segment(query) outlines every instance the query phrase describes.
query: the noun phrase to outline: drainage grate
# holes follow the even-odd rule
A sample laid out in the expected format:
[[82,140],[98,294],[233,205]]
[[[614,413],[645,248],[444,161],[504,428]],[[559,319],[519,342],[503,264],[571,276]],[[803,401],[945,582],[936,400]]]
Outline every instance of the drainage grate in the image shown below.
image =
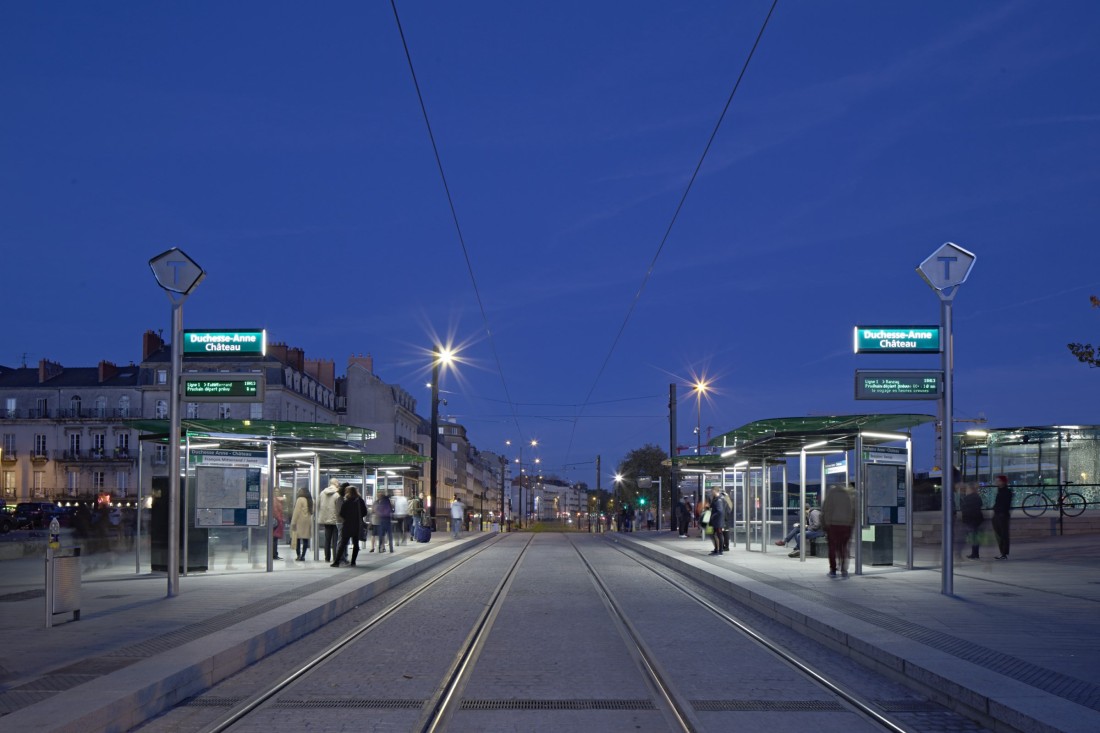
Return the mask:
[[305,699],[298,700],[282,698],[275,703],[275,707],[282,708],[307,708],[311,709],[320,708],[353,708],[384,709],[421,709],[424,704],[424,700],[400,699],[371,699],[337,698]]
[[244,698],[236,697],[226,697],[204,696],[194,698],[184,703],[184,706],[191,707],[219,708],[224,707],[232,707],[242,702]]
[[843,712],[848,709],[834,701],[802,700],[694,700],[690,702],[695,711],[706,712]]
[[1013,592],[993,591],[986,591],[985,595],[1000,597],[1017,597],[1021,595],[1021,594]]
[[96,675],[70,674],[52,674],[37,678],[12,689],[16,691],[52,691],[57,692],[67,690],[95,679]]
[[567,711],[600,710],[654,710],[655,706],[651,700],[568,699],[546,700],[518,699],[499,699],[495,700],[462,700],[461,710],[563,710]]
[[875,700],[874,703],[878,708],[885,712],[894,713],[942,713],[946,710],[943,706],[931,701],[923,700]]

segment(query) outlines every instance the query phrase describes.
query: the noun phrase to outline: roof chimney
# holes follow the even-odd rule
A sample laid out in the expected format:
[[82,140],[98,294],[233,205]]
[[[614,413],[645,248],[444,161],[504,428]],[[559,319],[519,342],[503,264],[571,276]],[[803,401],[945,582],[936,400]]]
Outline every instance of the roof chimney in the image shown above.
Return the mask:
[[43,383],[57,376],[62,373],[64,369],[60,364],[43,359],[41,359],[39,365],[39,383]]
[[143,335],[142,340],[142,347],[143,361],[148,360],[150,356],[162,350],[165,346],[163,339],[156,333],[151,330],[147,330]]
[[110,362],[101,360],[98,365],[98,382],[103,383],[116,376],[120,372],[117,366]]

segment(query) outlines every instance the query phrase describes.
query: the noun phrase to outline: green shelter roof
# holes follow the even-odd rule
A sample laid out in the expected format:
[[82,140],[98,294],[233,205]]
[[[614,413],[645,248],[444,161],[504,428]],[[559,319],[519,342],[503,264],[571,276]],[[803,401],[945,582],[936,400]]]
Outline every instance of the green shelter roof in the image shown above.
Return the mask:
[[[719,470],[747,460],[753,466],[761,465],[765,461],[777,461],[789,458],[806,447],[825,441],[821,449],[853,450],[857,436],[866,433],[906,433],[914,427],[935,421],[935,416],[916,414],[870,414],[866,415],[814,416],[775,418],[752,422],[711,439],[707,445],[717,452],[700,456],[678,456],[675,463],[682,469]],[[889,438],[863,436],[866,443],[889,442]]]

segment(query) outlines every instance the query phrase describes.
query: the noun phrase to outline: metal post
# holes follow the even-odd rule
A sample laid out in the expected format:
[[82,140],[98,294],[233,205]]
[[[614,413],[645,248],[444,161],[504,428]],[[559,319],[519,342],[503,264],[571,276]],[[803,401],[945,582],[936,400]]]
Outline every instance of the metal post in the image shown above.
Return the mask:
[[273,526],[275,499],[275,486],[277,479],[275,473],[273,444],[271,440],[267,440],[267,460],[268,474],[267,499],[266,546],[267,550],[266,567],[266,572],[273,572],[274,564],[274,554],[277,547],[273,532]]
[[181,575],[186,576],[188,571],[189,551],[188,513],[189,509],[187,502],[189,487],[188,467],[190,452],[190,437],[189,432],[184,435],[185,450],[181,462],[181,470],[183,474],[183,492],[181,496],[181,512],[183,519],[181,528],[182,532],[182,562]]
[[952,299],[948,298],[941,298],[941,321],[943,330],[944,348],[941,354],[941,366],[944,376],[943,394],[941,398],[943,421],[941,433],[943,464],[943,489],[942,493],[943,533],[942,559],[943,567],[941,592],[946,595],[953,595],[953,517],[954,503],[953,499],[954,485],[953,431],[953,375]]
[[[863,439],[861,433],[857,433],[855,441],[854,456],[855,460],[854,471],[854,481],[856,490],[854,494],[856,525],[853,529],[855,543],[854,562],[854,573],[858,575],[862,574],[863,560],[863,528],[866,521],[866,513],[864,507],[864,494],[865,472],[863,464]],[[846,477],[852,470],[852,461],[846,453],[845,458]]]
[[439,392],[440,362],[441,356],[437,347],[433,352],[431,393],[430,454],[429,503],[429,527],[434,531],[436,527],[435,518],[437,495],[437,480],[438,474],[437,447],[439,427]]
[[139,438],[138,443],[137,458],[138,462],[137,469],[137,485],[138,489],[135,522],[134,544],[135,562],[135,573],[139,575],[141,571],[140,560],[140,552],[142,533],[143,493],[143,474],[142,468],[144,448],[144,443]]
[[671,466],[670,477],[670,506],[674,508],[679,506],[680,492],[678,482],[677,457],[676,447],[677,413],[676,384],[669,384],[669,399],[670,449],[669,453]]
[[[800,496],[797,516],[802,517],[803,508],[806,503],[806,475],[807,463],[806,459],[807,455],[805,448],[801,448],[799,458],[800,464]],[[803,535],[800,541],[800,562],[805,562],[806,556],[806,545]],[[802,518],[800,523],[805,524],[805,519]]]
[[907,558],[906,568],[910,570],[914,569],[913,506],[913,470],[912,439],[910,433],[905,442],[907,458],[906,463],[906,486],[905,490],[906,512],[906,536]]
[[179,490],[181,417],[179,388],[182,369],[183,336],[182,317],[182,302],[173,301],[171,309],[171,366],[169,382],[170,388],[170,402],[169,407],[170,423],[169,430],[168,537],[167,597],[177,596],[179,592],[180,539],[180,494]]

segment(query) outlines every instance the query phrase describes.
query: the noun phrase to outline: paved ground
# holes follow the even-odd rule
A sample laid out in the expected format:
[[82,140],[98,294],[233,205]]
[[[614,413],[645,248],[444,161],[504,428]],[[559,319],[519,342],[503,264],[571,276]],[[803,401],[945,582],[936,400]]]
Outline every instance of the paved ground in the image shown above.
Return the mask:
[[[947,704],[964,705],[1026,731],[1100,731],[1100,688],[1094,682],[1100,669],[1093,651],[1100,624],[1100,536],[1077,536],[1015,544],[1010,561],[959,561],[951,597],[941,593],[942,576],[932,556],[917,558],[923,569],[871,568],[846,580],[827,578],[824,558],[790,559],[782,548],[748,551],[741,546],[720,557],[709,556],[702,540],[645,532],[610,536],[672,564],[762,610],[892,674],[918,681]],[[402,546],[394,555],[360,554],[360,568],[330,569],[325,563],[280,562],[274,574],[220,571],[182,577],[179,596],[167,599],[164,575],[136,575],[131,555],[85,572],[79,622],[56,616],[54,628],[45,629],[42,560],[5,561],[0,566],[0,728],[47,730],[125,730],[146,715],[180,701],[319,626],[376,593],[490,535],[467,535],[457,543],[441,532],[431,544]]]

